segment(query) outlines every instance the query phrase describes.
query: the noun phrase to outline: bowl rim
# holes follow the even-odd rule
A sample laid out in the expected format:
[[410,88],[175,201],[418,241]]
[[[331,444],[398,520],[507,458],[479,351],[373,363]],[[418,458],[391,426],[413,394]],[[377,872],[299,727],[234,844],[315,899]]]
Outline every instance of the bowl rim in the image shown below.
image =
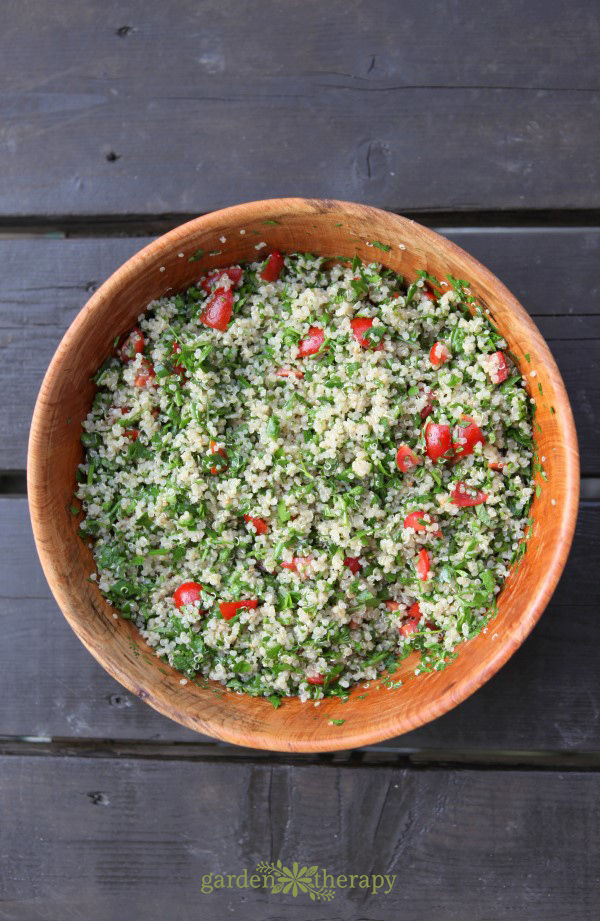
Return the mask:
[[[301,752],[327,752],[371,745],[417,729],[456,707],[487,682],[518,649],[537,623],[551,598],[565,566],[574,535],[579,503],[579,452],[576,431],[569,399],[562,377],[546,341],[525,309],[500,279],[470,254],[437,232],[401,215],[368,205],[340,200],[295,197],[257,200],[219,209],[184,222],[142,247],[108,276],[79,311],[65,332],[45,373],[36,401],[30,429],[27,460],[27,475],[30,517],[38,555],[51,590],[61,611],[80,640],[109,674],[159,712],[196,732],[202,732],[231,743],[272,751]],[[69,590],[56,578],[48,545],[47,520],[43,500],[43,463],[34,447],[44,426],[44,420],[52,405],[46,401],[46,390],[55,376],[62,355],[87,321],[90,313],[101,306],[106,293],[126,279],[135,260],[138,264],[136,272],[144,271],[143,261],[151,261],[167,247],[182,243],[183,239],[198,229],[209,230],[222,219],[235,215],[236,222],[253,219],[258,208],[274,212],[285,210],[332,209],[342,214],[345,209],[359,210],[366,215],[383,215],[398,221],[398,229],[417,227],[435,248],[442,241],[445,251],[457,258],[494,287],[510,310],[538,341],[538,348],[557,386],[554,401],[557,420],[564,438],[564,497],[555,539],[539,589],[518,619],[518,630],[508,631],[484,662],[442,692],[432,701],[426,701],[408,714],[402,713],[371,724],[368,728],[353,731],[350,725],[336,739],[302,738],[278,739],[261,729],[241,729],[221,723],[213,729],[207,717],[201,728],[185,709],[174,705],[151,688],[140,689],[121,666],[90,642],[80,621],[72,611]]]

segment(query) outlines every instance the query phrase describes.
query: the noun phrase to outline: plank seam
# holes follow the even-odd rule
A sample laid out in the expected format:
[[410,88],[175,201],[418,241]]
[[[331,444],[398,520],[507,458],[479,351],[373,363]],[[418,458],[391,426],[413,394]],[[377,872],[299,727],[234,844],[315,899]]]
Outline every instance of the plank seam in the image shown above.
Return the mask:
[[360,749],[329,753],[285,755],[274,752],[238,749],[219,743],[160,743],[135,740],[130,742],[99,739],[80,740],[55,738],[34,740],[29,737],[0,737],[0,757],[82,758],[96,760],[121,760],[183,761],[198,763],[224,762],[265,766],[310,766],[366,768],[370,769],[396,767],[404,770],[421,771],[465,771],[542,772],[571,771],[600,773],[600,751],[571,752],[557,751],[458,750],[448,751],[421,749]]
[[[586,231],[600,229],[600,209],[565,209],[481,210],[475,209],[449,210],[434,208],[405,210],[396,204],[386,207],[391,213],[398,213],[443,232],[452,231],[471,232],[528,231],[551,232],[559,230]],[[50,216],[28,215],[18,216],[0,215],[0,237],[41,236],[80,238],[103,236],[141,236],[158,234],[209,212],[200,210],[196,212],[183,212],[121,215],[117,214],[100,215],[92,214],[83,216],[60,214]]]

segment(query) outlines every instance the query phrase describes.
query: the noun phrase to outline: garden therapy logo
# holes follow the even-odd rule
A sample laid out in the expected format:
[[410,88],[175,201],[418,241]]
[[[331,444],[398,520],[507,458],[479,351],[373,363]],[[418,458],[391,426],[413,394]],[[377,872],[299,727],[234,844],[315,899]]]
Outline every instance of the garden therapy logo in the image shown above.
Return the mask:
[[[291,870],[283,866],[279,859],[276,864],[260,863],[257,867],[257,872],[267,878],[271,876],[274,881],[271,890],[273,894],[280,892],[287,894],[291,892],[294,897],[300,892],[308,893],[312,901],[321,899],[328,901],[335,897],[335,889],[320,885],[320,874],[317,866],[299,868],[298,863],[294,862]],[[326,871],[322,874],[327,877]]]
[[300,893],[308,894],[311,900],[331,901],[335,896],[337,888],[346,889],[357,888],[369,891],[376,894],[383,890],[383,894],[390,894],[397,875],[362,875],[358,874],[334,876],[316,866],[300,867],[295,861],[291,869],[283,865],[280,859],[274,863],[262,862],[257,865],[255,874],[248,877],[248,871],[244,870],[240,875],[224,874],[207,874],[202,877],[202,893],[207,894],[214,890],[238,888],[270,889],[271,893],[291,894],[295,897]]

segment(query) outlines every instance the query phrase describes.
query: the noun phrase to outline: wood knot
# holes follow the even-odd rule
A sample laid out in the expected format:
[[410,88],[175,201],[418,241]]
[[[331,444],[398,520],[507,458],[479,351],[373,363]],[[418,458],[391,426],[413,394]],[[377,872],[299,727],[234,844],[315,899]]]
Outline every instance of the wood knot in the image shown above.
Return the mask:
[[355,161],[355,167],[357,176],[362,180],[376,181],[383,182],[387,180],[389,173],[390,147],[386,143],[376,140],[366,140],[359,145]]
[[126,708],[131,706],[131,701],[128,697],[117,694],[113,694],[115,695],[110,695],[109,700],[110,705],[120,709]]

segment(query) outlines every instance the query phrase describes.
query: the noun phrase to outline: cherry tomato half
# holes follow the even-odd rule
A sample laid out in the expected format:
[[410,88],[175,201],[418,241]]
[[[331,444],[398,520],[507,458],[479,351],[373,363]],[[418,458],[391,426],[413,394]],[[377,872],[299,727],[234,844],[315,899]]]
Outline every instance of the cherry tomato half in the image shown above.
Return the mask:
[[232,619],[240,609],[253,609],[257,607],[258,603],[257,599],[229,602],[219,602],[219,606],[222,618],[226,620]]
[[317,354],[323,345],[325,338],[324,332],[322,328],[315,326],[311,326],[306,337],[298,342],[298,357],[302,358]]
[[174,603],[178,609],[187,605],[193,604],[200,599],[200,594],[202,590],[202,585],[194,581],[190,581],[182,584],[177,588],[173,596]]
[[416,569],[418,577],[421,581],[426,581],[430,570],[430,560],[426,549],[422,547],[417,559]]
[[127,363],[135,358],[136,355],[143,352],[145,341],[142,331],[136,326],[125,336],[117,350],[117,353],[122,362]]
[[220,280],[225,277],[229,278],[235,286],[239,286],[243,277],[243,269],[238,266],[232,266],[227,268],[214,270],[204,277],[200,282],[200,286],[205,293],[210,294],[214,288],[219,286]]
[[426,451],[429,458],[435,462],[441,458],[448,457],[452,452],[452,437],[450,427],[445,424],[440,424],[429,422],[425,429],[425,437]]
[[505,356],[502,351],[498,351],[491,356],[489,368],[489,375],[492,383],[499,384],[506,380],[508,376],[508,368]]
[[350,321],[351,325],[353,336],[358,343],[364,348],[373,351],[380,351],[385,347],[381,341],[377,342],[371,339],[367,334],[373,325],[373,319],[365,317],[358,317]]
[[430,362],[435,367],[439,367],[448,361],[452,356],[447,346],[443,343],[438,341],[431,347],[430,354]]
[[362,568],[358,557],[346,557],[344,560],[344,564],[354,575],[360,572]]
[[[428,523],[424,517],[426,513],[420,509],[409,514],[403,521],[404,528],[412,528],[416,531],[426,531]],[[442,532],[439,530],[432,532],[432,536],[438,537],[442,537]],[[430,523],[435,524],[430,515]]]
[[231,319],[233,306],[233,292],[229,289],[217,288],[206,303],[198,318],[200,322],[209,327],[220,331],[225,332]]
[[466,423],[455,426],[453,443],[454,455],[454,461],[472,454],[476,444],[486,445],[486,440],[478,425],[469,416],[462,416]]
[[264,281],[273,282],[279,278],[284,265],[284,258],[281,252],[276,249],[268,258],[262,270],[259,274]]
[[397,452],[396,459],[396,464],[401,473],[406,473],[411,469],[419,464],[420,460],[411,448],[406,445],[400,445]]
[[470,487],[460,480],[455,486],[451,494],[451,503],[459,507],[470,507],[482,504],[486,502],[488,498],[488,494]]
[[145,357],[142,361],[134,379],[134,385],[140,388],[144,388],[148,386],[151,381],[156,377],[156,374],[153,366]]
[[257,534],[264,534],[269,531],[269,527],[266,521],[259,517],[253,517],[248,515],[244,515],[244,519],[247,523],[251,523],[254,529]]

